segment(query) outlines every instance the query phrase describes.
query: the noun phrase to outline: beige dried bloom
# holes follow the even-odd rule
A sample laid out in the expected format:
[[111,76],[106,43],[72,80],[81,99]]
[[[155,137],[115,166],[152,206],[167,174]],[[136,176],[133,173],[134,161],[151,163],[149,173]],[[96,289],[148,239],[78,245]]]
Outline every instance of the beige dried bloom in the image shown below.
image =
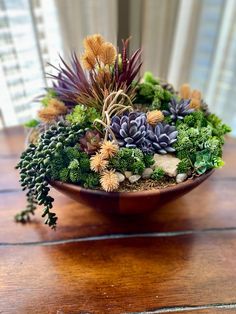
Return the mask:
[[48,123],[54,120],[60,115],[65,115],[67,112],[67,108],[64,103],[55,98],[51,98],[48,103],[48,106],[38,111],[38,115],[39,119],[45,123]]
[[44,108],[39,111],[38,112],[38,116],[41,121],[45,123],[48,123],[54,120],[55,120],[55,119],[58,115],[57,111],[52,107],[46,107]]
[[193,90],[191,94],[191,98],[197,99],[201,100],[202,99],[202,95],[200,91],[195,89],[196,90]]
[[108,164],[108,161],[105,159],[104,158],[100,153],[97,153],[91,157],[90,160],[90,166],[91,170],[95,171],[96,172],[101,172],[105,170]]
[[54,108],[58,115],[62,115],[67,113],[67,108],[63,102],[58,100],[59,99],[53,98],[51,98],[48,103],[48,108]]
[[108,159],[112,157],[118,152],[119,148],[117,144],[113,141],[104,141],[101,146],[100,152],[102,156],[106,159]]
[[191,91],[191,89],[189,85],[187,84],[183,84],[180,88],[180,97],[184,99],[191,99],[191,101],[189,107],[196,110],[199,110],[201,106],[201,102],[202,96],[200,91],[195,89],[196,90]]
[[86,51],[81,57],[81,59],[83,66],[85,69],[90,70],[94,69],[96,64],[96,60],[93,54],[93,53],[90,52],[92,51]]
[[116,175],[114,170],[107,170],[102,173],[100,181],[102,187],[106,192],[110,192],[116,190],[119,186],[118,176]]
[[100,52],[101,46],[104,42],[104,38],[99,34],[95,34],[86,37],[83,42],[84,47],[86,51],[90,52],[96,57],[98,56]]
[[101,62],[102,61],[104,65],[110,65],[114,64],[116,57],[117,54],[116,49],[111,43],[107,42],[106,42],[102,44],[101,47],[99,54],[99,58]]
[[159,110],[152,110],[154,111],[147,112],[146,117],[147,115],[147,122],[151,125],[156,125],[158,123],[163,121],[164,120],[164,116],[162,112]]
[[190,85],[185,83],[186,84],[183,84],[181,85],[179,93],[181,98],[186,99],[190,99],[191,97],[191,90]]
[[201,100],[194,98],[192,98],[190,103],[189,106],[191,109],[199,110],[201,106]]

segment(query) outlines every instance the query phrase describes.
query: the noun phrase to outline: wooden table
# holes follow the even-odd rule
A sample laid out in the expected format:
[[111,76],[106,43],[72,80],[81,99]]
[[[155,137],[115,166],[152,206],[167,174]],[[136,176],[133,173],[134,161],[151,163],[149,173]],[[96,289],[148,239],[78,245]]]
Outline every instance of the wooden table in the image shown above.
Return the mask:
[[80,205],[53,190],[56,199],[54,208],[58,214],[59,222],[56,233],[43,224],[39,209],[35,218],[30,224],[22,225],[14,222],[13,215],[25,205],[24,193],[20,190],[17,171],[13,169],[17,161],[19,153],[23,148],[24,134],[22,128],[12,128],[0,133],[0,165],[1,169],[0,182],[0,314],[12,314],[51,313],[56,314],[115,313],[229,313],[236,313],[236,151],[236,140],[228,139],[225,149],[226,166],[217,172],[206,182],[187,195],[146,217],[109,217]]

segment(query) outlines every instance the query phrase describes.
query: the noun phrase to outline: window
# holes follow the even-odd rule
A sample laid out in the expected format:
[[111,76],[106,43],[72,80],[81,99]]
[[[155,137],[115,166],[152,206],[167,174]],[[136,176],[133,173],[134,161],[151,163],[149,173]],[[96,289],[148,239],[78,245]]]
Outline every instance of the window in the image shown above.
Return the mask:
[[33,117],[38,109],[38,104],[33,100],[42,93],[47,83],[44,74],[44,69],[48,61],[53,62],[57,57],[57,53],[61,51],[61,46],[59,29],[57,21],[55,8],[53,0],[49,0],[45,1],[41,0],[0,0],[0,88],[2,92],[0,96],[0,106],[3,118],[3,123],[7,126],[22,123]]

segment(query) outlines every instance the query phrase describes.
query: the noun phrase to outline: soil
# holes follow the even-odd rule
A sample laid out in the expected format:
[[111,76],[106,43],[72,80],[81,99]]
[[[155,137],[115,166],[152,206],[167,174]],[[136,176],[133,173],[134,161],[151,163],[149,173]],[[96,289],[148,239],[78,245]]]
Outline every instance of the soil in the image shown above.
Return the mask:
[[175,178],[169,178],[165,177],[167,178],[162,179],[162,181],[155,181],[151,179],[141,179],[135,183],[131,183],[127,180],[126,180],[120,184],[119,188],[115,191],[120,192],[133,192],[149,190],[163,189],[168,187],[176,185],[176,183]]

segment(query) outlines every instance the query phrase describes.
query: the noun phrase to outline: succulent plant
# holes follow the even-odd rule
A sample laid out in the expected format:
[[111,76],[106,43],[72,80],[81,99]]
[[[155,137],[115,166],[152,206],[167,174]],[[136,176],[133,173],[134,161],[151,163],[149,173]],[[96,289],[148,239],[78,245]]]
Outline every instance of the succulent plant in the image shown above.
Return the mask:
[[[128,114],[127,113],[120,117],[119,116],[115,116],[112,118],[110,127],[113,132],[115,136],[119,146],[122,147],[132,148],[141,147],[141,145],[144,141],[146,137],[147,131],[147,127],[146,116],[144,113],[138,112],[132,112]],[[109,135],[111,139],[112,139],[111,135]]]
[[87,130],[84,136],[80,138],[80,141],[81,149],[90,155],[95,153],[100,147],[101,143],[101,137],[99,132],[95,130]]
[[160,80],[160,84],[162,88],[166,90],[172,94],[176,94],[176,92],[172,84],[169,83],[164,80]]
[[154,153],[154,149],[151,141],[147,139],[145,139],[142,143],[140,147],[140,148],[144,154],[152,154]]
[[168,124],[160,123],[153,127],[149,127],[149,129],[147,133],[148,137],[152,144],[154,151],[160,154],[164,154],[173,152],[176,150],[171,145],[177,141],[177,137],[178,131],[176,131],[175,127]]
[[165,110],[163,111],[164,115],[170,115],[170,116],[173,121],[177,121],[178,119],[182,120],[186,115],[191,113],[195,111],[192,107],[191,109],[190,106],[191,99],[182,99],[179,101],[178,102],[176,98],[172,98],[169,104],[168,105],[168,110]]

